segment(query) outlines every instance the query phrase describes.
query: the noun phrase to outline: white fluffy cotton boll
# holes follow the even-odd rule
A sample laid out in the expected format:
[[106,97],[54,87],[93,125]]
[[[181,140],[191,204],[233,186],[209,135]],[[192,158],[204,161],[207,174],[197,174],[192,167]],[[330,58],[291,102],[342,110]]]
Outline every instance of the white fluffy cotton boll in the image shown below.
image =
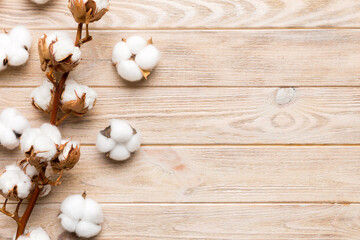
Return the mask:
[[140,132],[138,132],[134,135],[133,135],[131,139],[127,142],[125,146],[126,146],[127,150],[131,152],[135,152],[138,151],[141,145],[141,136]]
[[97,9],[95,10],[98,12],[103,9],[108,9],[109,7],[109,0],[94,0],[96,4]]
[[6,195],[11,191],[13,190],[16,185],[17,187],[17,196],[22,199],[25,199],[30,193],[32,185],[31,179],[22,171],[19,166],[14,165],[10,165],[5,168],[5,172],[0,176],[0,190],[4,193],[2,194]]
[[143,77],[143,75],[140,68],[139,67],[133,60],[124,60],[126,61],[122,61],[117,64],[116,67],[118,74],[124,79],[130,81],[140,81]]
[[66,144],[63,150],[59,156],[58,159],[61,161],[63,161],[67,159],[69,153],[72,148],[77,148],[75,147],[80,146],[78,145],[80,144],[75,141],[66,140],[62,140],[61,142],[62,146],[64,144]]
[[112,139],[113,139],[118,143],[124,143],[130,140],[133,135],[133,129],[129,123],[123,120],[113,119],[110,121],[111,131],[110,135]]
[[78,195],[72,195],[67,198],[62,202],[61,207],[61,213],[58,218],[61,219],[61,224],[66,231],[71,232],[75,232],[78,237],[87,238],[93,237],[99,234],[101,230],[101,225],[103,221],[103,215],[101,207],[97,202],[89,198]]
[[133,36],[129,38],[126,41],[127,44],[131,53],[136,55],[137,54],[145,48],[147,43],[142,37],[138,36]]
[[160,52],[154,45],[150,44],[151,45],[146,46],[143,50],[138,53],[135,59],[136,63],[138,64],[141,69],[146,70],[151,70],[158,64],[160,57]]
[[30,49],[31,45],[32,39],[31,35],[29,31],[26,27],[22,26],[16,26],[18,27],[14,27],[9,33],[9,37],[10,37],[12,42],[14,42],[18,44],[23,48],[25,47],[27,50]]
[[129,58],[133,55],[132,54],[128,46],[125,42],[121,41],[116,44],[113,49],[112,58],[113,63],[116,64],[120,62],[121,61],[131,59]]
[[45,80],[41,86],[37,88],[34,89],[31,94],[31,100],[32,98],[37,107],[41,108],[43,111],[47,111],[48,110],[51,103],[52,95],[52,93],[54,86],[52,83],[47,80]]
[[110,158],[117,161],[123,161],[129,159],[131,155],[130,153],[124,145],[116,145],[114,149],[112,149],[109,155]]
[[7,108],[2,111],[0,115],[0,121],[2,121],[7,127],[11,128],[14,132],[18,134],[22,134],[25,129],[31,126],[27,119],[23,116],[21,114],[17,109],[13,108]]
[[39,135],[35,140],[33,144],[34,150],[34,151],[39,153],[35,153],[37,157],[43,159],[43,160],[39,162],[50,161],[51,161],[57,153],[57,149],[54,143],[49,138],[49,137],[43,135]]
[[109,152],[115,147],[116,143],[113,139],[105,137],[105,136],[100,133],[98,133],[96,144],[97,147],[99,151],[105,153]]
[[94,106],[97,95],[96,91],[88,87],[89,86],[82,85],[71,79],[70,79],[66,82],[65,89],[62,95],[61,102],[64,103],[71,101],[76,101],[78,96],[80,99],[84,93],[86,94],[85,103],[85,107],[91,110]]

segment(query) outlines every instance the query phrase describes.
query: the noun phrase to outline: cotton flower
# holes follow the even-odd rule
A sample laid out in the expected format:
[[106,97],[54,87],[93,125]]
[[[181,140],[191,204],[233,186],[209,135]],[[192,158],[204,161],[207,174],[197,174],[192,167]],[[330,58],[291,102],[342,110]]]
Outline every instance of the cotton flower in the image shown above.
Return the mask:
[[[24,233],[24,234],[17,238],[17,240],[50,240],[50,239],[47,233],[40,227],[37,228],[32,230],[29,230]],[[13,239],[14,240],[15,240],[15,235]]]
[[14,28],[8,33],[4,33],[0,34],[0,71],[5,69],[9,66],[18,66],[22,65],[26,63],[29,57],[29,50],[31,46],[31,35],[29,31],[24,26],[18,26]]
[[114,119],[110,121],[110,126],[106,128],[98,134],[97,139],[96,145],[99,151],[102,152],[107,153],[107,157],[117,161],[123,161],[130,158],[131,154],[137,151],[140,147],[141,141],[140,143],[141,137],[140,133],[133,128],[126,121]]
[[37,88],[32,91],[31,96],[33,106],[45,112],[50,113],[52,109],[52,106],[54,94],[54,84],[47,80],[45,80],[41,86]]
[[103,215],[101,207],[97,202],[89,198],[87,198],[85,194],[81,195],[74,195],[70,196],[63,201],[61,205],[61,213],[58,218],[61,220],[61,224],[66,231],[71,232],[75,232],[78,237],[84,238],[88,238],[93,237],[99,234],[101,230],[101,225],[103,222]]
[[68,5],[68,7],[77,23],[83,23],[88,24],[92,22],[100,20],[105,13],[109,10],[109,0],[69,0]]
[[61,143],[61,135],[57,127],[47,123],[45,123],[39,128],[27,128],[24,132],[20,140],[21,150],[26,153],[26,157],[29,163],[37,168],[43,163],[50,161],[56,158],[59,154],[58,147]]
[[52,68],[58,72],[67,72],[71,71],[80,63],[81,57],[81,52],[79,48],[75,46],[73,41],[67,34],[60,32],[56,32],[49,35],[44,34],[38,41],[38,50],[40,58],[41,67],[44,72],[48,66]]
[[13,198],[18,199],[24,199],[28,197],[31,191],[32,187],[32,182],[29,176],[27,176],[24,172],[19,166],[15,165],[10,165],[5,168],[5,172],[0,175],[0,188],[2,195],[3,195],[7,198],[11,199]]
[[74,141],[68,140],[62,140],[61,144],[62,148],[57,160],[51,162],[51,165],[53,169],[57,172],[61,171],[62,170],[71,170],[76,164],[79,161],[80,157],[80,147],[78,143]]
[[10,150],[15,148],[20,145],[19,144],[19,137],[23,134],[24,130],[28,128],[30,125],[27,119],[20,114],[20,112],[13,108],[7,108],[2,111],[0,115],[0,144]]
[[96,103],[97,93],[92,89],[87,86],[79,84],[75,81],[71,79],[66,81],[65,88],[62,94],[61,99],[61,108],[63,112],[68,113],[72,113],[76,115],[81,116],[85,114],[94,107],[95,103]]
[[124,79],[130,81],[138,81],[143,78],[147,79],[152,69],[155,68],[159,61],[160,57],[160,53],[158,49],[153,45],[152,38],[147,42],[141,37],[137,36],[133,36],[128,39],[124,39],[120,42],[116,44],[113,50],[112,56],[112,60],[116,67],[118,74]]

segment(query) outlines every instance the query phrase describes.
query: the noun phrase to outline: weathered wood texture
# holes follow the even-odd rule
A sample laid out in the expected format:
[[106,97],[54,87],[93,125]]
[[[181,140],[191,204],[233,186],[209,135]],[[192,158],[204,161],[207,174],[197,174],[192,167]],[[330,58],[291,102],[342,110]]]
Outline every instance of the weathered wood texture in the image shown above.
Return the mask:
[[[254,30],[232,31],[225,30],[213,31],[98,31],[92,31],[95,40],[82,48],[83,63],[71,74],[75,79],[91,86],[237,86],[360,86],[360,30],[321,30]],[[138,33],[147,38],[152,37],[162,53],[161,62],[148,81],[143,81],[138,84],[128,84],[120,78],[111,62],[111,58],[113,46],[124,37],[128,37]],[[38,64],[37,39],[46,31],[33,31],[34,40],[30,60],[25,67],[17,68],[10,68],[0,73],[0,86],[38,86],[45,77]],[[68,31],[74,37],[75,31]]]
[[[143,143],[148,144],[360,144],[360,101],[358,88],[288,88],[293,94],[289,98],[277,99],[280,88],[174,88],[170,87],[162,88],[150,88],[138,87],[136,88],[95,88],[99,95],[96,107],[89,114],[82,118],[72,117],[66,120],[60,127],[64,136],[79,140],[84,144],[91,144],[95,143],[97,132],[107,126],[110,119],[115,118],[121,118],[129,120],[133,125],[143,133]],[[0,106],[16,107],[37,126],[48,120],[49,116],[33,108],[30,103],[30,97],[31,88],[0,88]]]
[[[143,239],[150,240],[166,239],[170,240],[179,239],[201,239],[216,240],[220,239],[229,240],[239,239],[244,240],[260,240],[269,239],[273,240],[292,239],[303,239],[352,240],[359,239],[360,229],[359,219],[360,215],[360,208],[359,204],[345,205],[322,204],[318,205],[278,205],[228,204],[224,205],[212,204],[201,205],[193,204],[147,204],[143,205],[135,204],[104,204],[103,207],[106,218],[102,233],[95,239],[114,240]],[[64,240],[77,239],[63,231],[57,219],[59,205],[48,204],[37,206],[30,225],[44,227],[54,239]],[[15,229],[13,223],[0,215],[0,239],[10,240]]]
[[[107,159],[93,147],[83,147],[81,160],[73,170],[65,174],[62,185],[55,188],[50,196],[41,200],[42,203],[59,203],[67,194],[79,194],[86,190],[97,201],[105,203],[123,203],[142,202],[155,203],[184,202],[188,203],[235,202],[247,203],[254,202],[360,202],[360,163],[357,157],[360,153],[360,147],[233,147],[143,147],[130,161],[121,164]],[[13,162],[13,159],[22,159],[23,155],[16,151],[9,155],[1,151],[0,158],[0,169]]]
[[[111,2],[111,10],[101,21],[94,24],[96,28],[115,29],[184,28],[238,28],[291,27],[358,27],[360,23],[360,2],[355,0],[240,0],[140,0],[122,1],[116,0]],[[34,29],[43,28],[74,28],[74,22],[68,9],[65,0],[54,0],[44,6],[40,7],[27,0],[15,0],[9,1],[1,0],[0,5],[0,21],[3,27],[9,27],[20,24],[25,24]]]

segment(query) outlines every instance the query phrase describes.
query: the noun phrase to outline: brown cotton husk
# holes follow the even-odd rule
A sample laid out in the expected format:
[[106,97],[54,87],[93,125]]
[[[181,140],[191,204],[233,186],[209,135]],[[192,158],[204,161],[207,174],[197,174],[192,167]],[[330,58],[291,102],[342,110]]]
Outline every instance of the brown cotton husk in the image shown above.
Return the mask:
[[[71,113],[78,116],[82,116],[88,112],[88,107],[85,107],[86,93],[83,93],[83,94],[80,98],[76,92],[75,92],[77,99],[75,100],[69,101],[64,103],[60,106],[62,111],[67,114],[70,113]],[[96,103],[97,102],[94,102],[94,106]]]
[[77,23],[81,23],[88,24],[99,20],[105,15],[108,10],[109,9],[102,9],[99,11],[97,11],[96,1],[92,0],[88,0],[86,3],[82,0],[69,0],[68,5],[68,7],[72,14],[74,18],[74,19]]
[[[57,173],[62,171],[63,170],[70,170],[76,165],[80,158],[80,146],[76,146],[75,148],[72,146],[65,160],[60,161],[58,158],[52,161],[51,160],[51,165],[55,173],[56,172]],[[64,148],[64,146],[69,143],[65,143],[63,146]]]
[[48,65],[50,60],[50,53],[48,48],[46,42],[47,35],[45,33],[44,36],[45,37],[41,37],[38,42],[38,50],[41,66],[42,71],[46,71]]

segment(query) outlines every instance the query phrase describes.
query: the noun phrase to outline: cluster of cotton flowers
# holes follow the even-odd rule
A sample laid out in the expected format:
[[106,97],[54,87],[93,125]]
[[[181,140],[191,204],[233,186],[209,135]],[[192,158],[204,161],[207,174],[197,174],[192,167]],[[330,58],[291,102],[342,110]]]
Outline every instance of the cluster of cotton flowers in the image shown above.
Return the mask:
[[57,72],[67,72],[71,71],[80,63],[81,57],[81,52],[79,47],[75,46],[73,41],[66,33],[60,32],[55,32],[48,35],[44,34],[38,41],[38,49],[40,60],[42,70],[45,71],[48,66],[53,70]]
[[[17,240],[50,240],[50,238],[46,232],[40,227],[34,229],[26,231],[23,235],[17,238]],[[14,236],[13,240],[16,240],[16,237]]]
[[69,0],[68,5],[68,7],[77,23],[83,23],[88,24],[92,22],[100,20],[104,14],[108,11],[109,7],[109,0]]
[[40,126],[40,128],[27,128],[24,132],[21,138],[20,142],[21,150],[25,152],[26,160],[29,164],[37,169],[41,169],[45,166],[46,167],[50,163],[54,171],[69,170],[73,168],[78,161],[80,157],[80,149],[77,143],[69,140],[62,140],[61,135],[57,127],[51,124],[45,123]]
[[29,57],[29,50],[31,46],[31,35],[27,28],[19,26],[14,28],[8,33],[4,33],[0,34],[0,71],[6,69],[8,65],[13,66],[18,66],[22,65],[26,63]]
[[30,126],[30,125],[27,119],[20,114],[20,112],[13,108],[7,108],[2,111],[0,115],[0,144],[6,148],[11,150],[19,146],[19,137],[23,134],[24,130]]
[[160,57],[160,53],[158,49],[153,45],[152,38],[147,42],[141,37],[137,36],[133,36],[128,39],[124,39],[120,42],[116,44],[113,50],[112,56],[112,60],[116,67],[118,74],[124,79],[130,81],[138,81],[144,78],[147,79],[152,69],[158,64]]
[[110,125],[102,131],[98,133],[96,145],[99,151],[105,153],[107,157],[117,161],[122,161],[126,160],[130,158],[132,153],[136,152],[140,148],[141,142],[141,134],[131,126],[127,121],[114,119],[110,121]]
[[88,238],[93,237],[99,234],[101,230],[101,225],[103,222],[103,215],[101,207],[97,202],[91,199],[86,197],[86,194],[81,195],[74,195],[70,196],[63,201],[61,205],[61,213],[58,218],[61,219],[61,224],[66,231],[76,233],[77,236],[83,238]]

